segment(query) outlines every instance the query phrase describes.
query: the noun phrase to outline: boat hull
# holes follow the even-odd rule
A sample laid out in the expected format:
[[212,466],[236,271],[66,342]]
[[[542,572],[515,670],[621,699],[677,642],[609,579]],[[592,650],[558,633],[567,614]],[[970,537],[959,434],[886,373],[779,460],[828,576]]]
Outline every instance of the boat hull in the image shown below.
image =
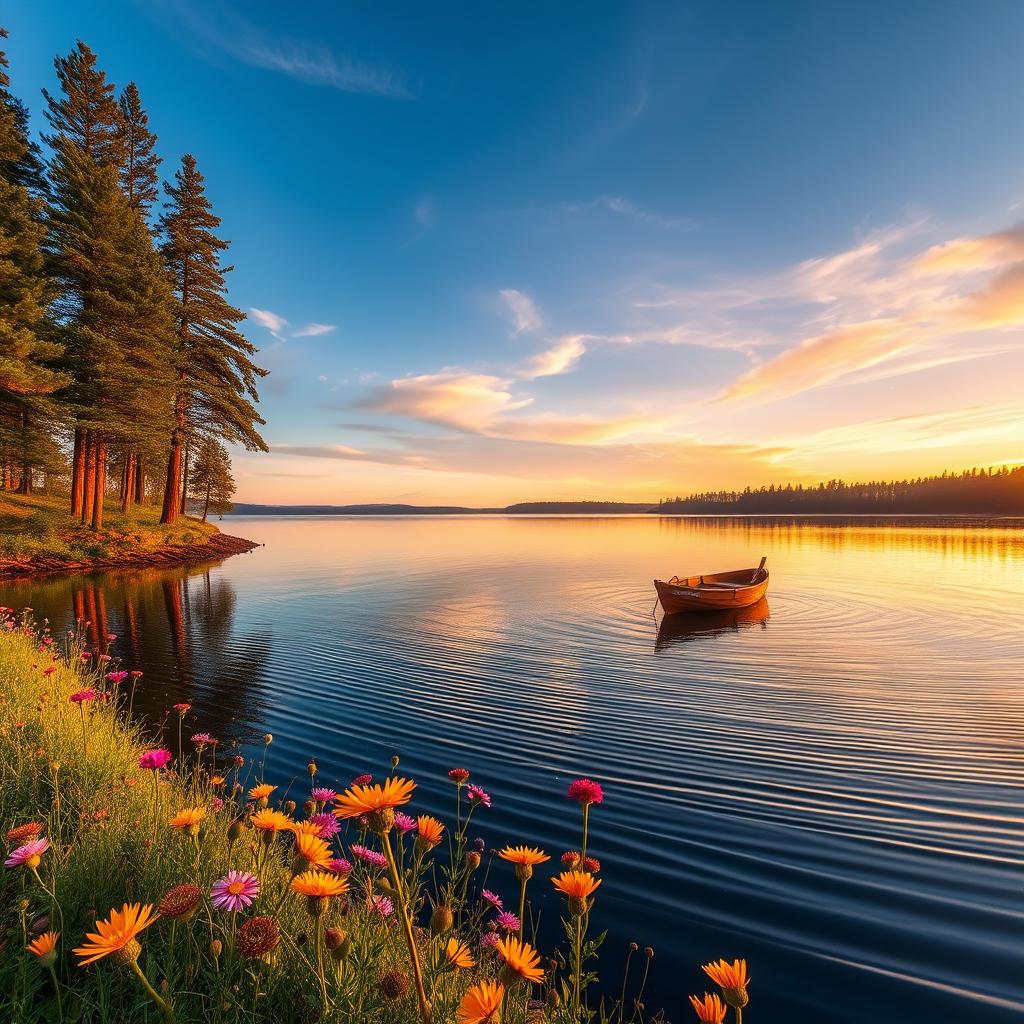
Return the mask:
[[654,580],[654,584],[662,607],[666,614],[711,611],[717,612],[748,607],[755,604],[764,597],[768,588],[769,574],[765,569],[750,568],[736,571],[711,575],[677,578],[667,581]]

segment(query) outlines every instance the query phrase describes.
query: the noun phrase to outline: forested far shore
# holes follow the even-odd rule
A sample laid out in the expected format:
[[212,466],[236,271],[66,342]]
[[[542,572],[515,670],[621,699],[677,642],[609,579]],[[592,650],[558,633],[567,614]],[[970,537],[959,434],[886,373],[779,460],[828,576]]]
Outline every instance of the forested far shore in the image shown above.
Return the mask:
[[118,93],[88,46],[79,41],[69,55],[55,58],[55,90],[43,90],[42,111],[49,128],[40,145],[29,133],[29,108],[11,93],[7,57],[0,51],[0,245],[4,266],[0,289],[0,490],[28,495],[37,490],[66,495],[69,515],[96,532],[103,529],[105,502],[115,493],[122,514],[141,503],[160,504],[160,524],[172,524],[193,498],[206,514],[228,510],[234,488],[226,442],[265,452],[256,382],[267,373],[254,362],[256,347],[237,329],[245,315],[226,299],[226,248],[195,157],[187,153],[160,192],[160,158],[138,88],[131,81]]
[[976,469],[904,480],[851,483],[835,480],[812,485],[772,485],[751,489],[697,493],[686,498],[662,499],[652,511],[661,514],[883,514],[1024,516],[1024,466]]

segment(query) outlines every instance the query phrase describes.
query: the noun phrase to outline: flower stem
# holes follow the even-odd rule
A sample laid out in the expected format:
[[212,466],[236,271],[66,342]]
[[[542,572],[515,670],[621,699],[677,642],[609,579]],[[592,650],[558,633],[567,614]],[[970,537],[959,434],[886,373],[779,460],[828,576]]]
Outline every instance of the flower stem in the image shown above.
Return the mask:
[[175,1016],[169,1002],[162,998],[152,986],[138,965],[137,961],[132,960],[129,963],[130,968],[136,975],[146,990],[150,997],[159,1008],[169,1024],[175,1024]]
[[527,879],[523,876],[521,883],[519,905],[519,917],[520,925],[518,938],[522,941],[523,940],[525,924],[524,912],[525,906],[525,896],[527,883]]
[[62,1024],[64,1019],[61,996],[60,991],[60,987],[54,967],[51,964],[48,969],[51,976],[55,992],[58,1011],[58,1021]]

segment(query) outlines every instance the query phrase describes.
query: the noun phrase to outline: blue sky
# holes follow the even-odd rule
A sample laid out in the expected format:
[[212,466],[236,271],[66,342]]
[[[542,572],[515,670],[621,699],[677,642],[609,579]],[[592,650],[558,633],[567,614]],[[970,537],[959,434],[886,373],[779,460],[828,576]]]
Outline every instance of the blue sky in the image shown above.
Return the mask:
[[117,85],[136,80],[169,175],[183,151],[195,154],[232,247],[231,299],[251,315],[246,327],[271,371],[262,402],[272,455],[235,459],[241,500],[499,502],[541,497],[647,498],[711,486],[908,473],[1021,458],[1024,349],[1024,85],[1020,56],[1024,9],[1020,4],[628,3],[482,5],[171,2],[33,2],[6,12],[13,83],[42,127],[40,88],[55,88],[51,60],[83,38]]

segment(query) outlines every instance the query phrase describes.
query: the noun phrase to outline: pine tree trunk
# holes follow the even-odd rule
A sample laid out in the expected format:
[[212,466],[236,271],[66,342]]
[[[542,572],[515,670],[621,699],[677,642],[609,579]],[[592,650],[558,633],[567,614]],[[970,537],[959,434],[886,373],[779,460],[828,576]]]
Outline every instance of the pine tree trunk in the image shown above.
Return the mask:
[[183,516],[186,512],[186,503],[188,494],[189,476],[189,453],[186,447],[183,456],[182,485],[179,513]]
[[134,475],[135,471],[135,454],[130,452],[126,455],[123,473],[121,504],[121,510],[122,514],[126,514],[131,506],[134,493],[135,485]]
[[134,485],[134,500],[136,504],[143,504],[146,500],[144,463],[142,453],[136,453],[134,457],[135,474]]
[[202,520],[205,524],[207,520],[210,502],[211,485],[207,482],[205,497],[204,509],[203,511]]
[[85,451],[85,431],[79,427],[74,432],[74,451],[72,463],[71,498],[71,511],[73,516],[80,516],[82,512],[84,485]]
[[161,520],[161,524],[173,523],[177,518],[180,501],[178,487],[180,481],[182,452],[181,445],[177,440],[173,440],[168,459],[167,477],[165,485]]
[[95,494],[96,456],[96,446],[91,431],[86,431],[83,445],[85,453],[84,457],[83,488],[81,507],[81,521],[84,526],[91,521]]
[[94,531],[102,530],[105,492],[107,459],[107,445],[102,441],[97,443],[96,448],[95,493],[91,526]]

